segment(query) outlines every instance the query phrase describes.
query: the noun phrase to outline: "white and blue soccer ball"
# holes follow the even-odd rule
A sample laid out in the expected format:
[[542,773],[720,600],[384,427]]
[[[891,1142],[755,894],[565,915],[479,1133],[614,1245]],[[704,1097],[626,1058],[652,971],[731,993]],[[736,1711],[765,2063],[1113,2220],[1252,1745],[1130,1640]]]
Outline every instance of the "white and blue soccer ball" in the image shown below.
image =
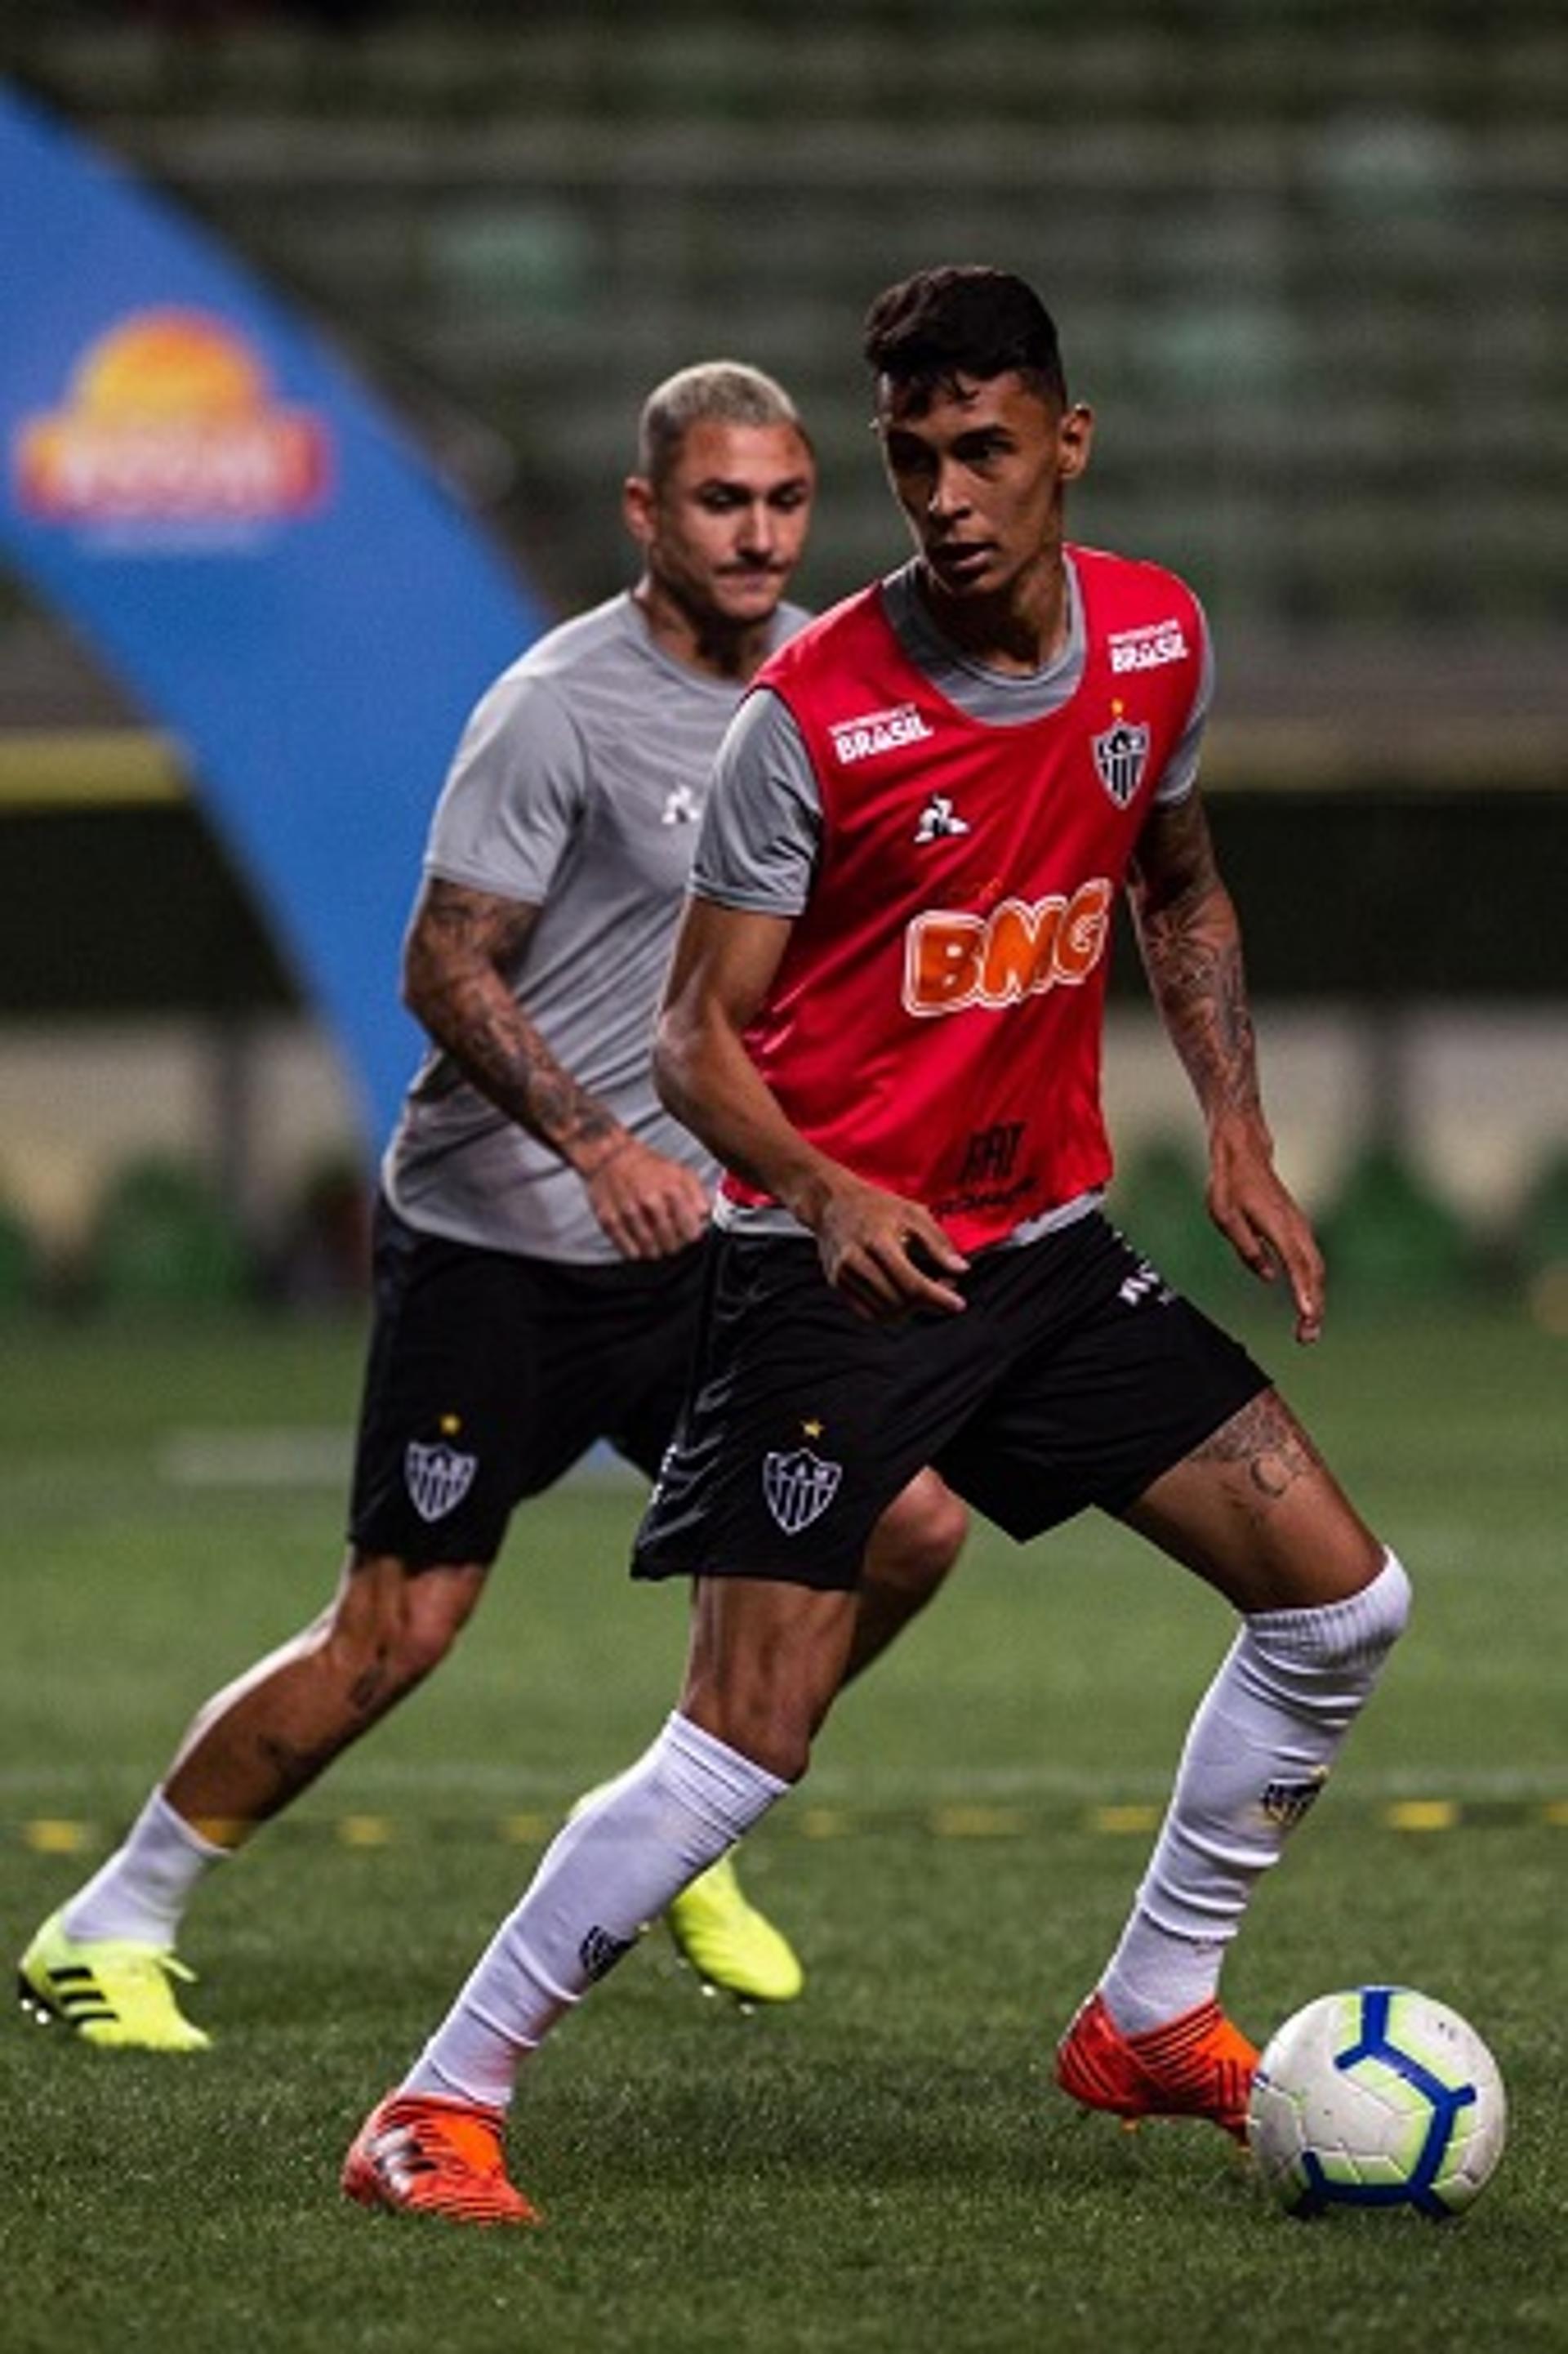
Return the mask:
[[1499,2070],[1480,2035],[1454,2010],[1419,1991],[1390,1986],[1366,1986],[1322,1996],[1281,2025],[1262,2053],[1249,2100],[1248,2139],[1265,2184],[1288,2212],[1305,2219],[1338,2207],[1414,2211],[1436,2220],[1458,2213],[1473,2202],[1497,2168],[1507,2137],[1507,2104]]

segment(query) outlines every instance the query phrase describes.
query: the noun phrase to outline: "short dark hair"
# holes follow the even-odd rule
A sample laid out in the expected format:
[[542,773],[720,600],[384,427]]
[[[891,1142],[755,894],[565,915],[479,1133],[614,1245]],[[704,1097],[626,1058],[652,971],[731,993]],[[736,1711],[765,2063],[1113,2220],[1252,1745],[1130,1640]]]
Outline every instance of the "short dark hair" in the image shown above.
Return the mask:
[[1043,394],[1065,407],[1067,391],[1055,324],[1033,289],[1013,273],[980,265],[939,267],[921,271],[884,291],[871,305],[864,322],[863,353],[873,370],[924,405],[938,388],[966,377],[984,381],[1014,370]]

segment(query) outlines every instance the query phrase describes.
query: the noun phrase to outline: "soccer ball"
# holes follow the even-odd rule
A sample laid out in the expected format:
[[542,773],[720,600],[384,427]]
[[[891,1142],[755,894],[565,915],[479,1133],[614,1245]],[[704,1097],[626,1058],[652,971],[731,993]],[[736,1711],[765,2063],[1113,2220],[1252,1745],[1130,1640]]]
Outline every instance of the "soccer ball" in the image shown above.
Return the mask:
[[1406,2209],[1440,2220],[1469,2207],[1498,2167],[1506,2138],[1506,2097],[1497,2063],[1477,2031],[1452,2009],[1414,1989],[1368,1985],[1320,1997],[1280,2026],[1261,2056],[1249,2100],[1248,2139],[1266,2185],[1288,2212],[1305,2219],[1334,2207]]

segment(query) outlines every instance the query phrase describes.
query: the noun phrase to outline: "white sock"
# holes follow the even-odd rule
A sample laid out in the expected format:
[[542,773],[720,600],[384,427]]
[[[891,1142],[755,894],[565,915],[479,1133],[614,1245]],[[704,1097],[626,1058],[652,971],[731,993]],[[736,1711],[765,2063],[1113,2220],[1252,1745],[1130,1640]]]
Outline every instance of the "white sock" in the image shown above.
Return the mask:
[[1361,1592],[1329,1606],[1249,1615],[1192,1723],[1164,1823],[1125,1931],[1101,1981],[1100,1992],[1118,2027],[1130,2035],[1161,2024],[1214,1996],[1224,1958],[1258,1877],[1278,1859],[1287,1834],[1312,1805],[1409,1612],[1410,1582],[1391,1551],[1380,1574]]
[[642,1924],[657,1917],[689,1882],[725,1853],[790,1786],[674,1712],[651,1747],[629,1771],[592,1797],[556,1835],[518,1905],[496,1933],[448,2015],[399,2088],[503,2106],[510,2101],[517,2066],[560,2017],[635,1944]]
[[67,1935],[77,1942],[126,1939],[172,1948],[186,1904],[198,1881],[232,1851],[206,1839],[184,1819],[155,1788],[121,1846],[63,1908],[62,1922]]

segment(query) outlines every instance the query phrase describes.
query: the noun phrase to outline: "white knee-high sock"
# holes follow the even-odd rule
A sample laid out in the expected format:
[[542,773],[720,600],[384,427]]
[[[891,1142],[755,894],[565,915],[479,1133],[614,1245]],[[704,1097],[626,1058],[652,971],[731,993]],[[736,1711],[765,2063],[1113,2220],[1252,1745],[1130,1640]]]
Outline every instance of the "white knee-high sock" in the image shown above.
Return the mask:
[[642,1924],[657,1917],[683,1886],[727,1850],[790,1786],[675,1712],[638,1764],[597,1794],[557,1834],[521,1901],[497,1934],[401,2087],[503,2106],[510,2100],[517,2066],[560,2017],[634,1945]]
[[64,1906],[61,1918],[67,1935],[79,1942],[123,1939],[171,1948],[183,1914],[196,1883],[231,1851],[196,1832],[155,1788],[121,1847]]
[[1167,1814],[1131,1914],[1100,1985],[1107,2008],[1124,2032],[1136,2033],[1163,2023],[1214,1994],[1224,1956],[1259,1876],[1278,1859],[1287,1834],[1309,1808],[1408,1616],[1410,1587],[1404,1568],[1390,1551],[1378,1575],[1358,1594],[1322,1606],[1251,1614],[1245,1623],[1192,1723]]

